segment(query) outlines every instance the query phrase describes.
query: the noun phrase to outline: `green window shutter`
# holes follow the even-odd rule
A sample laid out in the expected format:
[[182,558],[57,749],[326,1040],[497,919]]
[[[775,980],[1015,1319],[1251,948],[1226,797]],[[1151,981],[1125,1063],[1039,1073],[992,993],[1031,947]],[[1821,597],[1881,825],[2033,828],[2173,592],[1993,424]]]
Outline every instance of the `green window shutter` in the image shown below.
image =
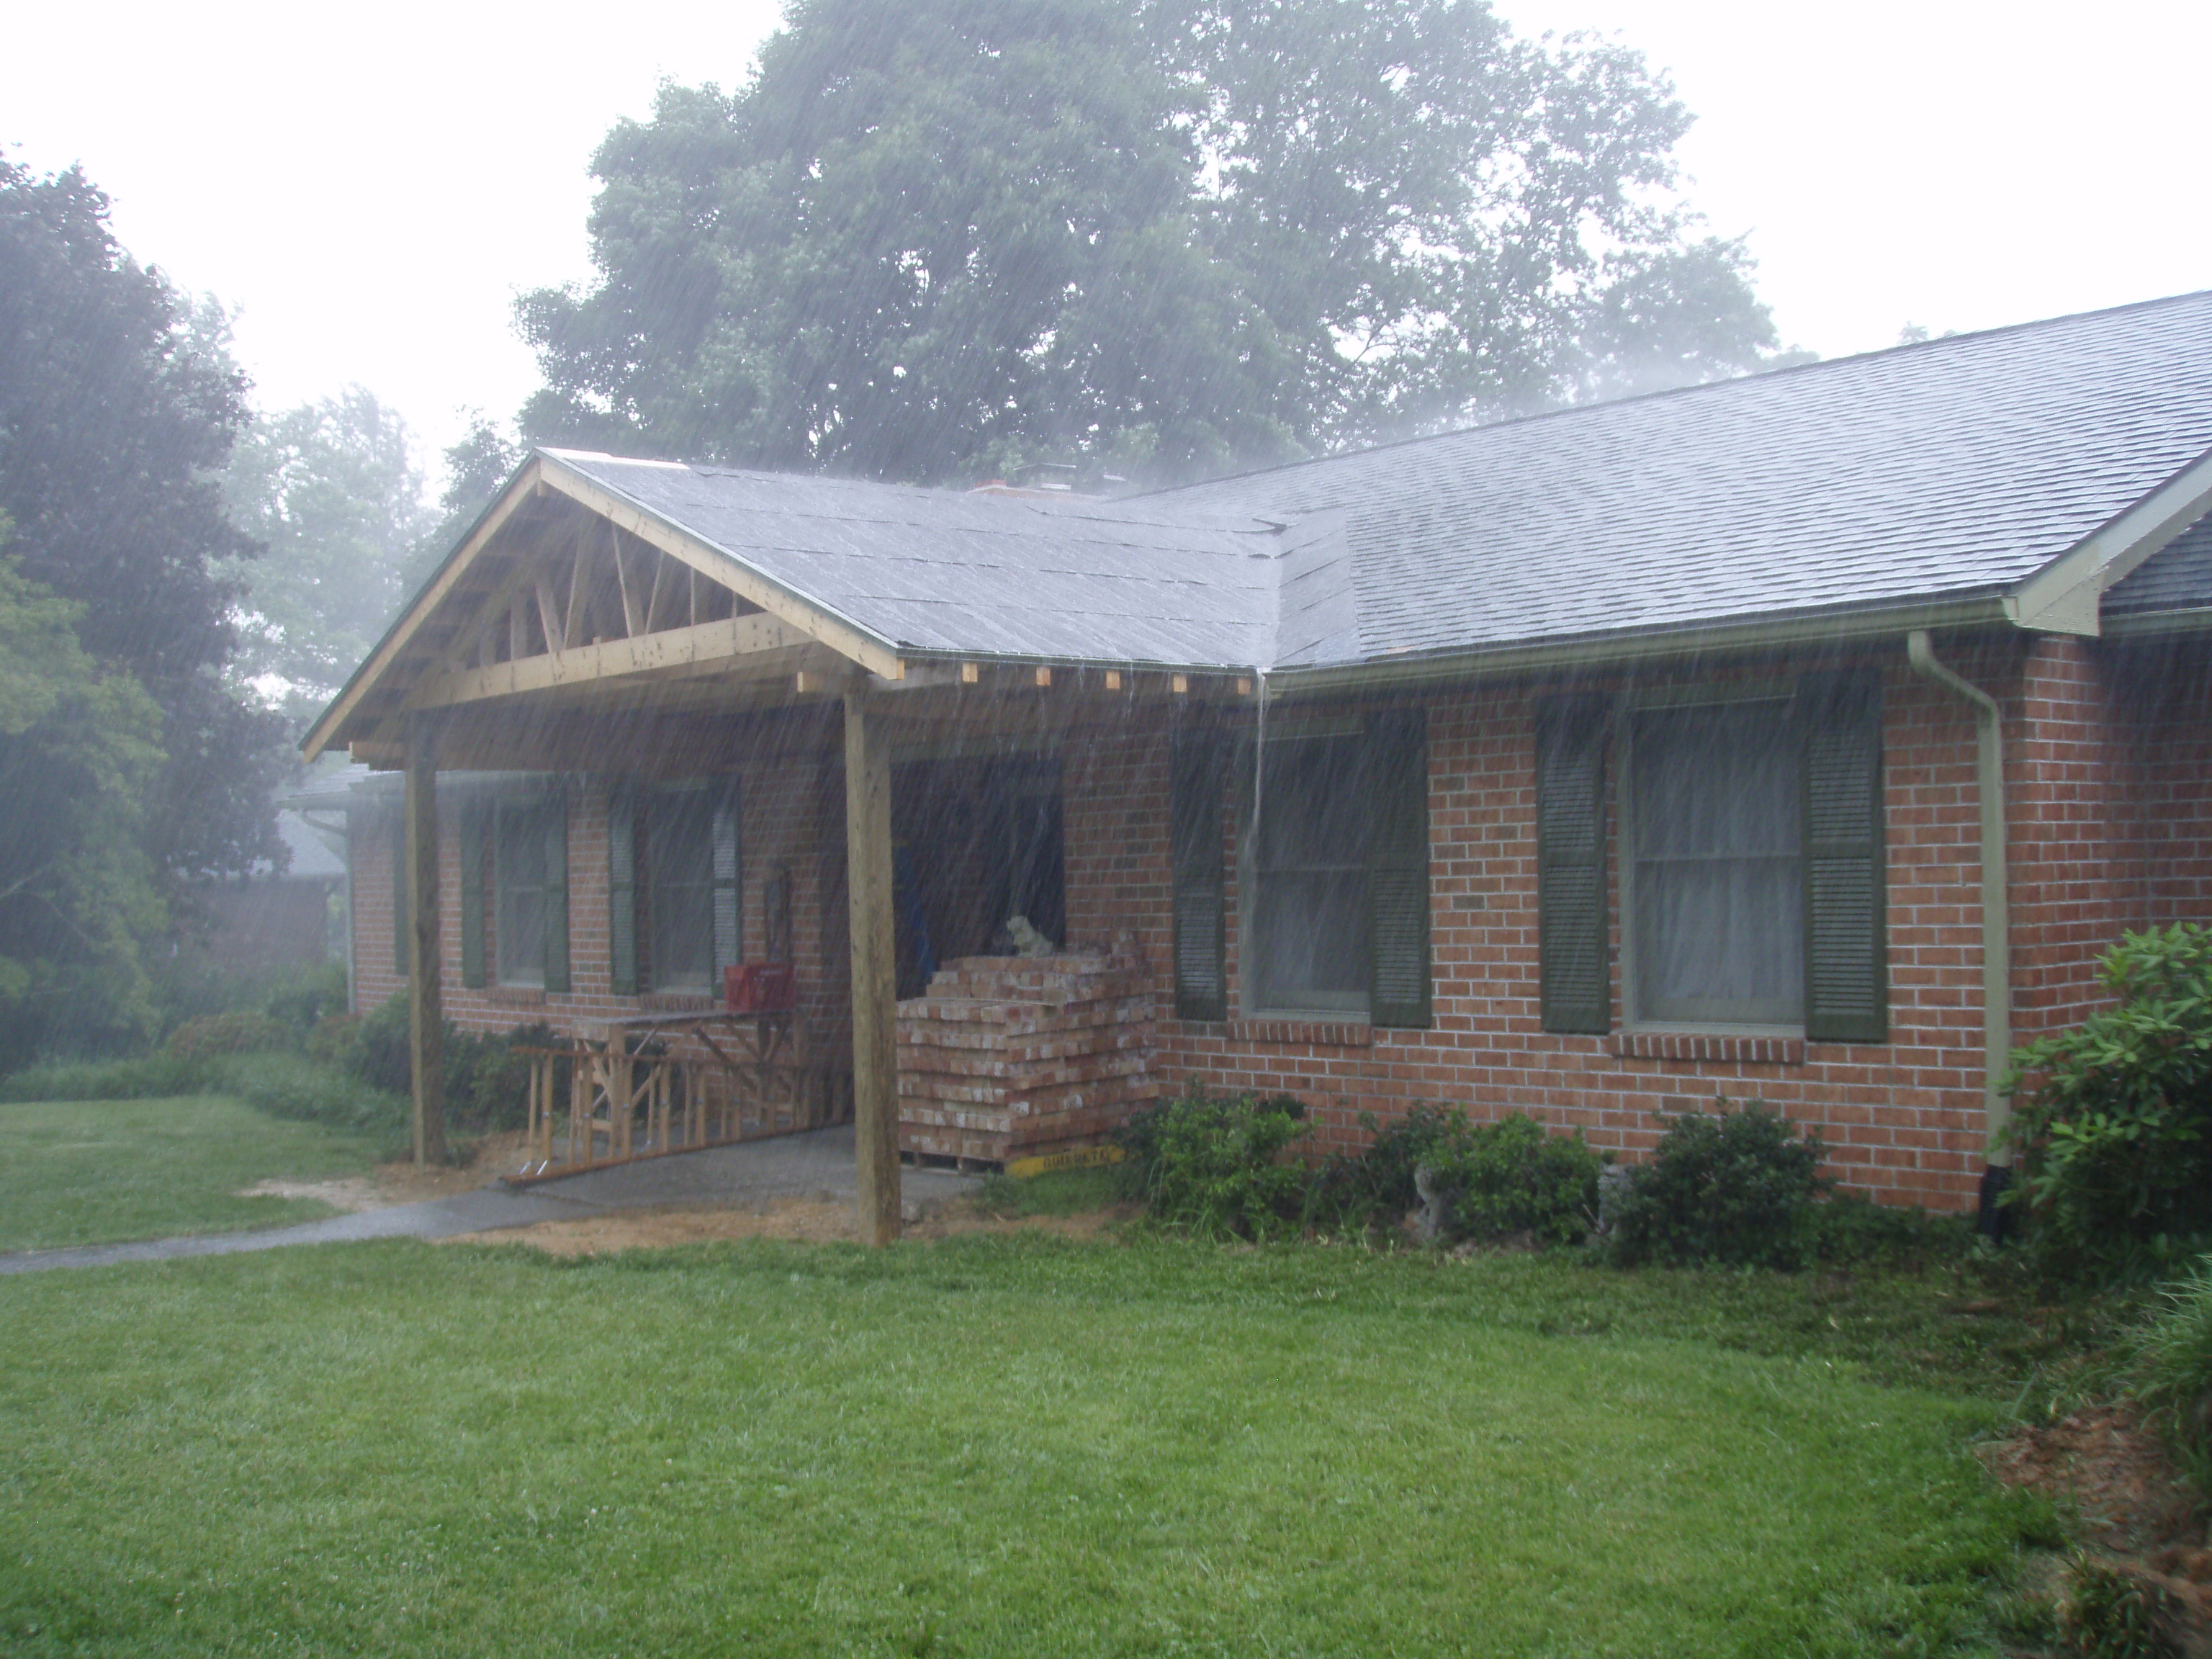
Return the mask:
[[571,989],[569,934],[568,811],[565,793],[556,792],[545,799],[544,988],[549,993],[568,993]]
[[1370,918],[1370,1018],[1378,1026],[1427,1028],[1433,1024],[1431,988],[1429,785],[1425,709],[1376,713],[1366,725],[1371,811],[1369,853]]
[[712,836],[714,969],[718,981],[723,969],[743,962],[739,803],[734,785],[714,807],[712,820]]
[[405,816],[403,809],[394,814],[390,835],[395,974],[403,979],[409,977],[411,967],[410,950],[410,879],[406,853]]
[[1544,1030],[1560,1033],[1606,1034],[1611,1028],[1603,782],[1606,702],[1595,696],[1554,699],[1540,708],[1537,734],[1537,842],[1540,1013]]
[[479,802],[465,804],[459,817],[460,872],[459,894],[462,982],[465,988],[482,988],[487,984],[485,954],[485,899],[483,877],[485,860],[485,809]]
[[1798,716],[1804,743],[1802,825],[1805,922],[1805,1024],[1808,1039],[1832,1042],[1887,1042],[1886,909],[1881,746],[1881,689],[1878,672],[1806,674],[1799,683]]
[[1172,750],[1170,807],[1176,1011],[1178,1018],[1220,1021],[1227,1016],[1225,979],[1225,884],[1221,829],[1225,781],[1225,747],[1214,733],[1178,732]]
[[636,863],[635,835],[637,811],[636,796],[627,786],[611,791],[608,807],[609,910],[610,971],[612,994],[634,996],[641,990],[638,961]]

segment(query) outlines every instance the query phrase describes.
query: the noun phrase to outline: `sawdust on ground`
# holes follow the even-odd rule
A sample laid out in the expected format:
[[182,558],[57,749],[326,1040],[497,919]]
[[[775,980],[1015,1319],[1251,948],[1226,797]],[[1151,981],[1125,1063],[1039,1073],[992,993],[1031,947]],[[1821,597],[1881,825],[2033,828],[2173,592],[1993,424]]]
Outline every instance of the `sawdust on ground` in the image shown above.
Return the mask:
[[[776,1238],[807,1243],[855,1242],[859,1237],[850,1199],[791,1196],[748,1208],[676,1208],[636,1211],[455,1236],[439,1241],[443,1243],[520,1243],[565,1258],[749,1238]],[[1003,1217],[982,1209],[972,1200],[945,1205],[927,1206],[902,1230],[908,1239],[931,1240],[966,1234],[1002,1234],[1027,1231],[1079,1240],[1096,1240],[1126,1216],[1118,1210],[1067,1216]]]
[[2203,1509],[2175,1466],[2162,1438],[2129,1404],[2089,1406],[2048,1424],[2028,1426],[1980,1449],[1984,1462],[2004,1484],[2034,1490],[2074,1506],[2085,1548],[2096,1561],[2141,1585],[2165,1639],[2187,1659],[2212,1655],[2212,1558]]
[[518,1131],[481,1137],[475,1142],[466,1164],[419,1168],[408,1159],[376,1165],[368,1176],[321,1182],[266,1180],[242,1190],[238,1195],[318,1200],[348,1214],[453,1196],[480,1189],[501,1176],[520,1171],[528,1162],[527,1134]]

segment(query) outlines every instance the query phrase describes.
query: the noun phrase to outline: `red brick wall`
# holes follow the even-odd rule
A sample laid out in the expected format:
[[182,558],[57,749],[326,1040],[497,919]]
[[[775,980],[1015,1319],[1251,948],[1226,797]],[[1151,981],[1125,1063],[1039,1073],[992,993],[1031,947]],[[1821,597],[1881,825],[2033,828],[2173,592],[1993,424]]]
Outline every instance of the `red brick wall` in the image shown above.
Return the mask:
[[[1832,1173],[1848,1188],[1886,1200],[1960,1208],[1972,1201],[1984,1159],[1979,836],[1974,720],[1966,703],[1911,674],[1899,650],[1883,655],[1891,1039],[1884,1044],[1658,1042],[1544,1033],[1538,1006],[1534,755],[1538,688],[1482,689],[1429,695],[1435,1028],[1424,1032],[1278,1022],[1182,1023],[1172,1018],[1166,830],[1167,738],[1159,729],[1127,742],[1103,734],[1071,750],[1067,785],[1070,938],[1098,942],[1127,927],[1143,945],[1161,1001],[1157,1068],[1170,1084],[1194,1079],[1216,1090],[1290,1091],[1309,1101],[1326,1145],[1355,1144],[1362,1109],[1389,1116],[1421,1101],[1458,1103],[1483,1118],[1516,1109],[1624,1153],[1648,1149],[1662,1128],[1660,1114],[1756,1095],[1823,1133]],[[2146,918],[2139,732],[2116,702],[2094,646],[2021,636],[1944,649],[1946,659],[2007,703],[2017,1021],[2022,1035],[2077,1016],[2094,1001],[2094,961],[2123,929]],[[2191,874],[2166,880],[2166,889],[2212,894],[2212,793],[2185,762],[2164,769],[2162,787],[2197,814]],[[1613,935],[1615,1025],[1620,1009],[1617,870]],[[1234,890],[1229,923],[1233,1008],[1237,965]],[[1802,665],[1776,663],[1730,673],[1789,673]]]
[[[1072,732],[1064,746],[1069,944],[1139,951],[1158,1000],[1155,1071],[1167,1084],[1295,1092],[1313,1107],[1323,1145],[1355,1143],[1362,1109],[1388,1116],[1419,1102],[1454,1102],[1484,1117],[1516,1109],[1631,1155],[1654,1144],[1667,1114],[1712,1101],[1759,1097],[1823,1133],[1837,1178],[1883,1200],[1968,1205],[1983,1164],[1981,927],[1974,721],[1966,703],[1914,675],[1896,647],[1875,656],[1884,672],[1890,1039],[1881,1045],[1680,1041],[1547,1035],[1538,1018],[1533,719],[1545,687],[1488,686],[1424,693],[1429,721],[1435,1029],[1418,1032],[1297,1021],[1183,1023],[1172,1017],[1166,711],[1147,704]],[[2006,707],[2015,1029],[2021,1038],[2075,1018],[2097,1001],[2094,963],[2124,927],[2212,911],[2212,688],[2198,656],[2148,677],[2138,653],[2095,642],[2020,635],[1938,643],[1946,660]],[[841,775],[830,757],[754,766],[744,775],[748,953],[762,950],[761,888],[779,863],[790,867],[801,993],[822,1055],[848,1043]],[[446,811],[446,987],[453,1017],[477,1030],[634,1012],[641,1003],[607,993],[604,786],[591,781],[571,799],[571,943],[574,995],[459,988],[455,812]],[[355,841],[360,1006],[369,1007],[400,987],[391,971],[389,836],[372,829]],[[1225,798],[1221,824],[1229,869],[1231,1006],[1238,987],[1233,810]],[[1703,677],[1794,674],[1804,663],[1708,669]],[[1616,905],[1614,1009],[1620,1007]]]

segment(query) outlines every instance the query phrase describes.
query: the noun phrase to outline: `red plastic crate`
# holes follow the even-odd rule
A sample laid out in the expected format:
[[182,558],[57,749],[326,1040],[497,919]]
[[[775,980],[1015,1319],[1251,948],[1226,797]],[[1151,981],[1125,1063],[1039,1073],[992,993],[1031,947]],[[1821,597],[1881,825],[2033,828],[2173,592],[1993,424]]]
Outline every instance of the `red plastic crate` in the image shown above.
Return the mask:
[[726,1006],[732,1012],[742,1013],[785,1012],[796,1007],[795,969],[788,963],[752,963],[727,966],[725,970],[725,994]]

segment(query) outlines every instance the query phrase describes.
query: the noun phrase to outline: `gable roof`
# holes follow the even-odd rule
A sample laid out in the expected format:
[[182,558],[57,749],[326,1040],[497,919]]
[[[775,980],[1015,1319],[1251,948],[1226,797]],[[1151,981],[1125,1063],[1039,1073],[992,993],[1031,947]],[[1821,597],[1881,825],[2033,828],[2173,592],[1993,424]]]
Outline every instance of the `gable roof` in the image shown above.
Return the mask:
[[1158,511],[1143,505],[940,490],[868,482],[627,459],[582,452],[548,449],[547,456],[805,600],[854,623],[893,652],[1171,665],[1249,665],[1262,659],[1273,631],[1275,579],[1271,562],[1284,543],[1279,526],[1245,514]]
[[[356,740],[398,712],[461,696],[516,696],[578,676],[615,681],[744,656],[763,665],[823,650],[896,679],[916,659],[979,658],[1176,669],[1401,674],[1419,661],[1556,659],[1793,633],[1999,621],[2094,633],[2108,588],[2122,606],[2171,605],[2172,579],[2129,574],[2212,507],[2212,291],[1463,430],[1113,501],[958,492],[542,449],[532,455],[323,714],[304,747]],[[589,596],[583,532],[567,543],[575,569],[566,625],[534,633],[519,616],[507,655],[484,638],[489,609],[534,566],[544,616],[560,611],[528,537],[560,514],[596,515],[609,538],[597,580],[617,617],[634,602],[622,538],[719,592],[708,642],[694,585],[690,639],[657,633],[658,595],[625,625],[577,627]]]
[[[1143,499],[1153,509],[1299,515],[1334,508],[1345,514],[1358,657],[1418,654],[2008,594],[2212,453],[2212,291],[1966,336],[1459,432],[1161,492]],[[1281,663],[1323,665],[1313,653]]]
[[2206,514],[2108,591],[2102,605],[2106,617],[2140,617],[2162,612],[2212,610],[2212,514]]

